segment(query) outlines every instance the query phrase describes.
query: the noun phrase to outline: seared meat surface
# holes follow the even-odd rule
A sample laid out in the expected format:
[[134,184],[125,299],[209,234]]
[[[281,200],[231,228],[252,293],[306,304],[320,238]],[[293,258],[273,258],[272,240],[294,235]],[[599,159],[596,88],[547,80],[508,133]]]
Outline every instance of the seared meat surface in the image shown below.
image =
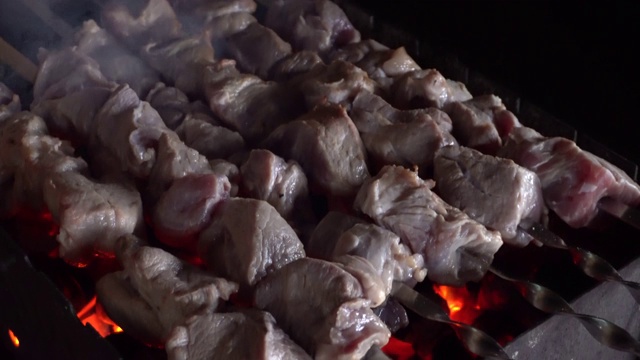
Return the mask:
[[375,223],[397,234],[403,242],[415,253],[423,255],[428,278],[439,284],[459,285],[482,278],[488,269],[494,255],[503,243],[498,232],[489,230],[458,209],[446,203],[432,191],[435,182],[420,179],[416,173],[400,166],[386,166],[374,177],[367,180],[358,193],[355,203],[356,209],[372,218]]
[[117,257],[124,270],[107,274],[97,282],[96,289],[98,299],[103,305],[108,315],[122,327],[129,334],[147,343],[163,345],[175,327],[185,324],[193,316],[199,314],[205,316],[215,311],[222,302],[228,300],[230,296],[238,290],[238,285],[224,279],[215,277],[180,260],[164,250],[144,245],[141,240],[132,236],[124,236],[118,240]]
[[310,354],[316,359],[361,359],[372,345],[382,346],[387,343],[391,333],[378,317],[374,315],[369,307],[373,301],[365,297],[365,291],[359,280],[339,265],[327,261],[308,258],[302,258],[287,265],[269,275],[256,285],[255,300],[257,307],[270,312],[287,333]]
[[211,122],[189,115],[185,119],[176,130],[177,133],[187,146],[197,151],[208,159],[225,159],[232,155],[245,150],[245,143],[241,135],[237,132],[222,126],[212,124]]
[[520,166],[510,160],[483,154],[473,149],[459,146],[448,146],[442,148],[436,153],[434,177],[438,194],[447,202],[463,211],[472,218],[491,229],[499,231],[506,243],[519,246],[527,246],[533,238],[518,227],[522,224],[525,229],[533,223],[546,223],[546,213],[540,181],[535,173]]
[[408,167],[418,166],[419,169],[430,169],[433,164],[433,158],[436,151],[443,146],[457,144],[451,133],[452,126],[451,121],[445,113],[434,108],[402,111],[394,108],[380,97],[372,93],[362,92],[354,100],[350,114],[360,134],[369,155],[378,166],[389,165],[393,164]]
[[292,122],[282,125],[272,132],[266,140],[266,147],[286,159],[292,159],[300,164],[309,178],[310,183],[328,194],[340,196],[347,196],[355,194],[362,183],[369,175],[366,163],[365,149],[355,126],[343,107],[336,105],[322,105]]
[[390,89],[390,98],[393,105],[401,109],[414,109],[428,107],[435,107],[439,109],[443,109],[450,103],[466,101],[472,98],[464,84],[444,78],[436,69],[426,69],[407,72],[399,77],[393,84]]
[[169,360],[178,360],[201,359],[211,360],[244,359],[265,360],[276,359],[311,360],[311,358],[302,348],[292,341],[284,331],[278,327],[275,320],[271,314],[257,310],[246,310],[237,312],[200,314],[192,317],[183,325],[177,327],[172,331],[166,344],[166,348]]
[[520,127],[512,130],[504,146],[500,151],[498,155],[512,159],[517,163],[534,172],[540,180],[546,205],[568,224],[574,228],[588,226],[598,213],[598,203],[602,198],[610,197],[622,203],[632,206],[640,205],[640,186],[621,170],[607,161],[579,148],[573,141],[559,137],[547,138],[530,128]]
[[222,203],[209,226],[201,233],[199,241],[199,255],[213,272],[238,283],[242,286],[251,287],[257,283],[268,274],[275,271],[289,263],[305,256],[304,248],[293,229],[289,225],[271,205],[264,201],[252,199],[232,198]]
[[21,110],[21,103],[19,97],[10,90],[4,83],[0,82],[0,122]]

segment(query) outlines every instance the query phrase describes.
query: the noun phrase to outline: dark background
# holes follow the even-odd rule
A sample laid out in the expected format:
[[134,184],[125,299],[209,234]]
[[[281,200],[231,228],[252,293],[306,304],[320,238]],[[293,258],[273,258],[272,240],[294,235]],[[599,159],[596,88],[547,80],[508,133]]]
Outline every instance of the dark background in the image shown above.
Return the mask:
[[[637,122],[636,108],[640,102],[639,42],[640,1],[611,1],[592,3],[569,1],[460,1],[388,0],[384,1],[350,0],[372,11],[377,17],[393,23],[432,43],[442,47],[457,55],[470,68],[481,72],[518,93],[524,98],[554,115],[636,163],[640,163],[640,148],[637,144]],[[0,0],[0,34],[34,60],[38,47],[54,45],[58,38],[16,1]],[[68,18],[78,23],[96,9],[86,0],[40,0],[53,3],[56,11],[65,13]],[[0,68],[0,80],[11,81],[16,87],[27,86],[5,69]]]
[[517,92],[528,100],[572,125],[580,132],[588,135],[635,162],[640,164],[640,152],[637,109],[640,102],[640,56],[638,52],[640,48],[640,1],[604,1],[595,3],[570,1],[433,1],[408,0],[375,2],[364,0],[352,0],[383,18],[434,44],[440,45],[458,56],[463,63]]

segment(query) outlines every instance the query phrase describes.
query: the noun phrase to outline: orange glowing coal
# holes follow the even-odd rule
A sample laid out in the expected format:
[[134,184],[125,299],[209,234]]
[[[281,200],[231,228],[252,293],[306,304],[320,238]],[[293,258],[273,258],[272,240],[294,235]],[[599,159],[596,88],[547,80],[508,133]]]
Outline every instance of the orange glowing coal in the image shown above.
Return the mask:
[[389,341],[381,350],[388,356],[395,360],[407,360],[415,358],[416,352],[413,348],[413,344],[403,341],[392,336]]
[[20,346],[20,342],[18,338],[13,332],[10,328],[8,331],[8,333],[9,337],[13,345],[17,348]]
[[482,308],[478,300],[477,294],[473,294],[465,287],[455,287],[440,285],[434,285],[433,287],[435,292],[445,300],[449,309],[449,317],[453,320],[468,324],[472,324],[475,319],[481,314]]
[[77,314],[78,317],[84,325],[90,324],[103,338],[114,333],[118,333],[123,331],[116,323],[111,320],[97,301],[95,295],[90,302],[81,310]]

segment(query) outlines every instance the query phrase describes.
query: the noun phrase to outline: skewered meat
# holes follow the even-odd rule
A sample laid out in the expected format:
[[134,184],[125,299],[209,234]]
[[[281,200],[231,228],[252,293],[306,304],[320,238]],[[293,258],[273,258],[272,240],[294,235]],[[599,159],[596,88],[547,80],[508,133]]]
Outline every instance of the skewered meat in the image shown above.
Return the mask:
[[208,159],[222,159],[227,158],[234,154],[241,152],[245,150],[245,142],[240,134],[222,126],[218,126],[206,121],[188,114],[180,126],[176,130],[176,132],[187,146],[197,151]]
[[511,112],[507,110],[500,98],[494,95],[484,95],[462,102],[454,102],[448,105],[447,111],[453,123],[453,134],[461,145],[473,148],[487,154],[495,154],[502,145],[502,139],[508,135],[514,127],[521,126],[518,120]]
[[[158,83],[149,92],[146,99],[159,114],[167,127],[174,130],[183,122],[187,115],[191,114],[201,109],[196,103],[191,103],[186,94],[177,88],[168,86],[163,83]],[[204,117],[206,114],[202,114]]]
[[248,158],[240,168],[242,179],[242,196],[267,201],[279,212],[281,216],[290,222],[299,232],[315,225],[314,216],[311,210],[311,202],[309,195],[307,179],[301,167],[294,161],[286,161],[267,150],[261,149],[256,149],[251,151]]
[[249,287],[254,285],[269,273],[273,272],[289,263],[305,256],[303,246],[295,232],[270,204],[264,201],[252,199],[232,198],[222,203],[209,226],[201,233],[198,246],[200,256],[211,270],[215,273],[237,282],[242,286]]
[[460,209],[472,218],[491,229],[499,231],[504,241],[513,245],[526,246],[533,238],[518,227],[522,223],[526,229],[531,223],[546,223],[546,213],[540,181],[534,173],[516,164],[510,160],[483,154],[470,148],[455,146],[445,146],[436,153],[434,176],[438,194],[448,203]]
[[139,239],[132,236],[124,236],[118,240],[117,256],[124,270],[108,274],[99,280],[96,286],[97,296],[109,316],[121,326],[126,332],[139,339],[151,344],[164,344],[175,327],[185,324],[193,315],[200,314],[206,315],[215,311],[222,301],[228,300],[230,295],[236,292],[238,288],[237,284],[210,275],[180,260],[162,249],[146,246]]
[[300,77],[311,71],[317,66],[325,66],[325,65],[320,57],[317,53],[310,51],[302,51],[298,52],[295,52],[284,58],[273,66],[268,77],[279,82],[285,82],[295,78]]
[[267,6],[267,13],[265,19],[265,24],[277,32],[281,36],[292,44],[296,50],[311,50],[322,54],[335,48],[360,41],[360,33],[356,30],[342,10],[335,3],[325,0],[270,0],[265,2]]
[[504,146],[500,151],[499,155],[510,159],[536,173],[540,180],[546,205],[558,215],[566,223],[575,228],[588,226],[598,213],[598,203],[602,198],[610,197],[622,203],[632,206],[640,205],[640,187],[628,176],[621,170],[608,162],[590,153],[579,148],[573,141],[559,137],[547,138],[530,128],[520,127],[512,130]]
[[363,219],[337,211],[329,211],[322,219],[315,228],[308,243],[304,244],[308,256],[323,259],[332,259],[334,250],[342,234],[357,224],[366,223]]
[[427,275],[432,281],[442,284],[457,285],[482,278],[492,261],[494,255],[503,243],[498,232],[488,230],[458,209],[446,203],[431,191],[435,182],[420,179],[416,173],[398,166],[386,166],[374,177],[367,180],[358,193],[354,206],[360,211],[372,218],[375,223],[397,234],[403,242],[414,252],[424,256]]
[[92,20],[85,21],[82,27],[75,35],[75,42],[77,45],[77,51],[88,56],[97,61],[103,74],[110,80],[120,84],[128,84],[140,97],[144,97],[155,84],[160,81],[160,77],[158,73],[152,69],[139,58],[120,45],[114,37],[105,30],[99,27],[96,22]]
[[173,8],[180,14],[187,14],[191,15],[190,18],[196,17],[205,22],[213,22],[219,17],[225,15],[241,13],[252,13],[256,10],[257,4],[252,0],[169,0]]
[[217,63],[207,68],[206,95],[213,113],[227,126],[240,133],[247,143],[251,145],[260,141],[279,125],[299,115],[303,110],[295,96],[290,96],[292,91],[282,84],[265,81],[253,75],[240,74],[235,67],[235,62],[226,60]]
[[263,79],[267,78],[272,67],[282,59],[291,54],[291,46],[280,38],[274,31],[256,22],[251,24],[242,31],[237,32],[226,39],[227,50],[232,58],[236,60],[240,70],[254,74]]
[[21,103],[19,97],[15,94],[4,84],[0,81],[0,123],[5,119],[21,110]]
[[210,161],[211,168],[214,174],[226,177],[229,181],[231,185],[231,188],[229,193],[230,197],[236,197],[238,194],[240,186],[242,180],[239,168],[233,163],[222,159],[215,159]]
[[244,359],[265,360],[276,359],[311,360],[310,356],[287,336],[277,325],[273,316],[266,312],[255,310],[248,310],[240,312],[220,313],[211,313],[193,316],[183,325],[179,326],[173,330],[166,344],[166,348],[169,360],[205,359],[209,360]]
[[429,107],[435,107],[439,109],[444,109],[447,104],[469,100],[472,98],[464,84],[444,78],[436,69],[426,69],[407,72],[395,80],[390,89],[391,103],[395,106],[401,109],[415,109]]
[[72,155],[74,151],[67,143],[50,136],[43,120],[31,113],[22,112],[0,123],[0,180],[9,192],[3,194],[3,207],[7,207],[6,211],[14,211],[19,208],[26,207],[36,211],[46,210],[50,212],[54,221],[60,226],[56,239],[60,245],[59,253],[61,257],[71,264],[85,264],[96,254],[112,256],[117,238],[125,234],[143,234],[142,207],[141,199],[138,192],[125,184],[107,183],[96,183],[87,177],[87,165],[85,161]]
[[389,331],[379,318],[375,316],[369,307],[372,303],[370,299],[365,298],[365,292],[361,283],[343,267],[327,261],[308,258],[302,258],[287,265],[267,276],[255,288],[255,302],[259,308],[269,311],[288,334],[310,354],[316,359],[361,359],[372,345],[383,346],[390,337]]
[[101,12],[102,22],[108,30],[131,49],[138,49],[142,46],[150,43],[161,42],[175,38],[179,36],[181,31],[181,25],[173,9],[167,0],[138,0],[134,1],[122,0],[111,0],[103,7]]
[[326,193],[339,196],[345,196],[354,195],[357,190],[369,174],[365,160],[365,150],[355,126],[342,106],[336,105],[321,105],[296,120],[278,127],[266,140],[267,148],[286,159],[292,159],[298,162],[305,171],[311,183]]
[[354,100],[350,114],[360,133],[363,142],[368,152],[378,166],[395,164],[409,167],[416,166],[420,169],[429,169],[433,163],[433,158],[436,151],[443,146],[457,144],[450,132],[452,128],[451,121],[445,113],[434,108],[401,111],[394,108],[380,97],[372,93],[362,92]]

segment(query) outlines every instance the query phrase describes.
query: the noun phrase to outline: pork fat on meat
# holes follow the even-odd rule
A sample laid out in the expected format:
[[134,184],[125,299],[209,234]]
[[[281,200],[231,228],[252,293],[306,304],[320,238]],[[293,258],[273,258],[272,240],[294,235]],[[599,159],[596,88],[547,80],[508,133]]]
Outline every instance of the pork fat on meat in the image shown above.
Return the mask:
[[21,109],[21,105],[19,97],[12,92],[6,85],[0,82],[0,122],[5,119],[11,115],[20,111]]
[[560,137],[546,138],[531,128],[521,127],[513,129],[499,155],[510,159],[536,173],[540,180],[546,205],[568,224],[575,228],[588,226],[598,214],[598,203],[602,198],[610,197],[622,203],[632,206],[640,205],[640,186],[621,170],[610,163],[590,153],[579,148],[573,141]]
[[164,250],[144,245],[139,239],[132,236],[123,236],[118,242],[117,257],[124,269],[101,277],[96,286],[97,297],[109,316],[122,327],[124,331],[145,342],[162,346],[175,327],[185,324],[195,314],[206,314],[214,312],[222,302],[228,300],[230,295],[238,291],[238,285],[224,279],[215,277],[180,260]]
[[525,229],[532,224],[546,222],[546,212],[540,182],[535,173],[520,166],[511,160],[483,154],[473,149],[459,146],[448,146],[442,148],[436,153],[434,175],[438,194],[451,205],[460,209],[472,218],[490,228],[500,232],[504,241],[513,245],[526,246],[533,238],[520,229],[521,224]]
[[272,315],[266,312],[252,309],[239,312],[213,313],[208,313],[196,315],[187,320],[185,324],[177,327],[173,330],[166,344],[166,349],[169,360],[187,360],[198,359],[215,360],[240,359],[263,360],[279,359],[296,360],[311,360],[311,357],[282,330],[278,326]]
[[367,298],[362,283],[341,265],[318,259],[305,258],[292,262],[270,274],[257,284],[255,292],[255,302],[258,307],[270,312],[287,333],[310,354],[316,359],[361,359],[373,345],[382,347],[389,340],[390,332],[378,317],[371,311],[372,300]]
[[498,231],[491,231],[459,210],[446,203],[432,191],[435,182],[420,179],[416,173],[399,166],[385,166],[375,177],[365,181],[356,198],[355,205],[356,209],[371,217],[375,223],[397,234],[404,244],[408,245],[412,251],[423,255],[428,276],[432,281],[443,284],[459,285],[482,278],[492,261],[494,255],[503,243]]
[[231,198],[221,204],[216,212],[210,225],[200,234],[199,243],[199,255],[213,272],[237,282],[242,286],[250,287],[254,285],[266,275],[305,255],[302,243],[292,228],[269,203],[261,200],[237,198]]

